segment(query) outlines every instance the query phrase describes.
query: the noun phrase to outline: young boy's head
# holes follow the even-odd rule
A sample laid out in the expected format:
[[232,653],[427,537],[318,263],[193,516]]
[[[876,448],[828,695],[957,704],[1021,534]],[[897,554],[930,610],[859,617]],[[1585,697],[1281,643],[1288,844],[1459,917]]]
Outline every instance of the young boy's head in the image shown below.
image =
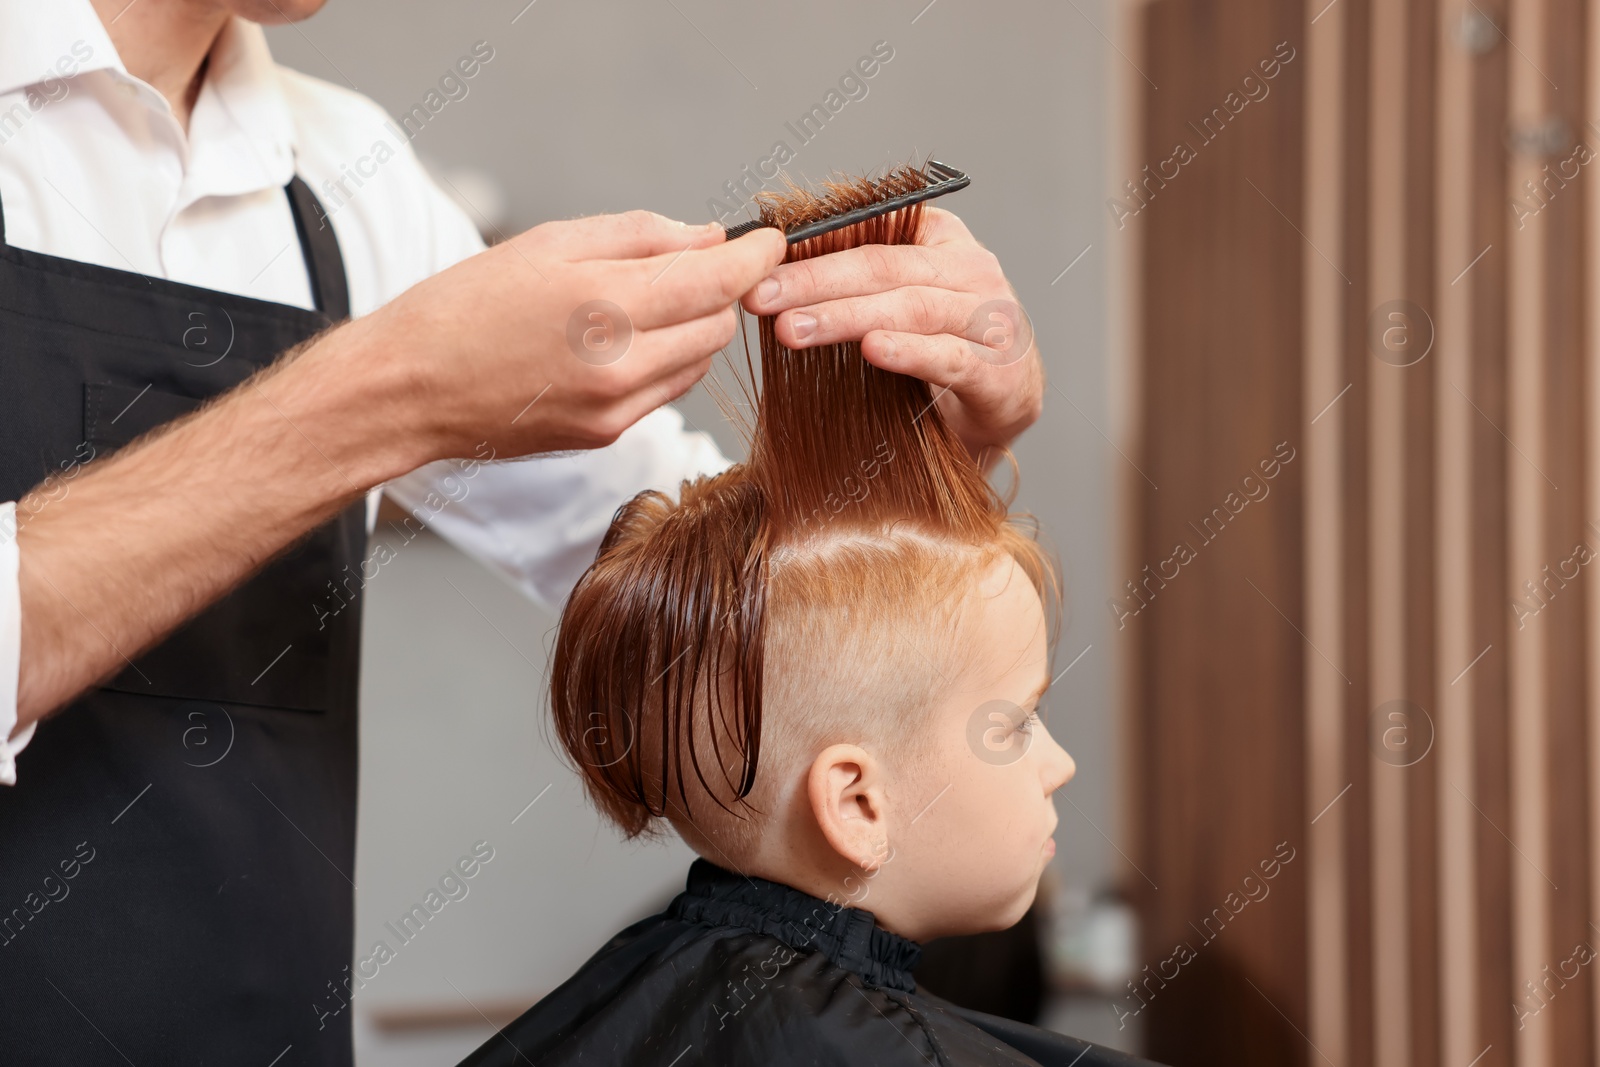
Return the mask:
[[[872,367],[854,344],[788,351],[761,320],[762,375],[748,462],[684,484],[677,500],[648,491],[619,509],[597,557],[564,608],[551,681],[556,728],[598,808],[631,836],[658,829],[664,817],[697,853],[720,866],[870,909],[885,928],[915,940],[1008,927],[1026,912],[1054,846],[1052,791],[1072,777],[1074,762],[1050,737],[1036,710],[1049,677],[1047,607],[1056,605],[1056,575],[1046,552],[1013,518],[942,417],[927,383]],[[919,173],[902,169],[881,180],[832,185],[823,197],[797,192],[765,202],[763,217],[786,228],[919,185]],[[866,245],[916,243],[923,216],[917,207],[792,247],[790,260]]]

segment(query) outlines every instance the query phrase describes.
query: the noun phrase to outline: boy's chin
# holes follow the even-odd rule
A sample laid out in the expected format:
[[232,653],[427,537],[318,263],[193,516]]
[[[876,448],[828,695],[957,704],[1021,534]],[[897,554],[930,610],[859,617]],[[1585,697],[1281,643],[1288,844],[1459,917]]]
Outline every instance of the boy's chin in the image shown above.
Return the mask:
[[998,932],[1008,929],[1020,922],[1035,900],[1037,893],[1037,880],[1033,880],[1011,895],[979,907],[927,917],[926,926],[934,932],[920,939],[926,941],[938,937],[960,936]]

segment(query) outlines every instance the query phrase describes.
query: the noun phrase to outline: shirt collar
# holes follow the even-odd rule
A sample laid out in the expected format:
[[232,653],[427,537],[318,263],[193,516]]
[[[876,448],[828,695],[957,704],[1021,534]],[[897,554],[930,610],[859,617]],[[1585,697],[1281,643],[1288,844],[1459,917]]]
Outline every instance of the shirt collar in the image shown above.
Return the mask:
[[[202,86],[190,118],[185,202],[209,196],[235,195],[287,184],[293,174],[297,129],[262,27],[236,17],[225,26],[213,46]],[[89,0],[0,0],[0,93],[102,69],[124,82],[133,80]],[[152,106],[161,106],[159,95],[152,92]]]
[[872,912],[827,902],[791,887],[759,877],[738,875],[700,858],[692,862],[685,891],[672,901],[666,914],[687,921],[742,928],[769,936],[800,952],[819,951],[834,964],[863,978],[869,984],[914,993],[917,987],[911,973],[921,956],[920,944],[878,927]]
[[126,75],[126,71],[104,27],[88,0],[0,0],[0,25],[6,28],[0,36],[0,94],[59,78],[69,77],[92,70],[109,69]]
[[277,67],[260,25],[235,17],[223,29],[212,49],[205,78],[190,118],[188,137],[190,149],[187,199],[235,195],[287,184],[294,172],[296,127]]

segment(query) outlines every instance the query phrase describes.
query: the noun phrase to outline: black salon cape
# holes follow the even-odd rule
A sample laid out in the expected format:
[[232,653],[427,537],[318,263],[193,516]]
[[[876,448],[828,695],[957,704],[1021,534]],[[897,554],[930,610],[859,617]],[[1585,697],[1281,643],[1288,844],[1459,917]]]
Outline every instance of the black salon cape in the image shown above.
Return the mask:
[[568,1067],[574,1065],[645,1067],[802,1067],[872,1065],[886,1067],[1018,1067],[1131,1067],[1147,1062],[1031,1026],[961,1008],[917,990],[910,972],[922,951],[916,943],[879,928],[868,910],[835,906],[770,880],[740,876],[698,859],[690,868],[686,890],[662,913],[637,923],[615,936],[571,978],[468,1056],[461,1067]]

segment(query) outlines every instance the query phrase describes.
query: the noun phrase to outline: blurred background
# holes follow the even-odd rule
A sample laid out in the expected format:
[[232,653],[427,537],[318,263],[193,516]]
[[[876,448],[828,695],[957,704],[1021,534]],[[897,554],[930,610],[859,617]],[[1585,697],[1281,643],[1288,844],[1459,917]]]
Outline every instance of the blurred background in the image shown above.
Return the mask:
[[[946,203],[1000,259],[1032,319],[1049,378],[1044,416],[1018,443],[1020,507],[1036,514],[1065,566],[1069,613],[1055,648],[1049,726],[1080,768],[1057,798],[1059,848],[1033,915],[1009,936],[933,946],[922,981],[938,991],[1171,1063],[1478,1067],[1596,1062],[1600,988],[1594,977],[1600,834],[1600,606],[1585,571],[1600,550],[1593,276],[1600,267],[1594,156],[1600,14],[1582,0],[1080,0],[975,5],[961,0],[777,5],[698,0],[651,2],[336,0],[310,21],[269,32],[279,61],[369,95],[398,118],[420,103],[458,59],[486,45],[493,57],[411,140],[496,237],[551,219],[640,207],[699,222],[738,206],[728,188],[785,142],[797,181],[934,156],[971,172],[974,185]],[[479,840],[495,851],[469,890],[353,1002],[361,1067],[451,1063],[559,983],[613,933],[675,894],[692,855],[681,844],[625,845],[592,814],[552,745],[541,678],[555,619],[441,540],[419,540],[367,587],[357,944],[368,944]],[[678,406],[735,457],[739,440],[702,387]],[[839,83],[860,57],[881,63],[852,93]]]

